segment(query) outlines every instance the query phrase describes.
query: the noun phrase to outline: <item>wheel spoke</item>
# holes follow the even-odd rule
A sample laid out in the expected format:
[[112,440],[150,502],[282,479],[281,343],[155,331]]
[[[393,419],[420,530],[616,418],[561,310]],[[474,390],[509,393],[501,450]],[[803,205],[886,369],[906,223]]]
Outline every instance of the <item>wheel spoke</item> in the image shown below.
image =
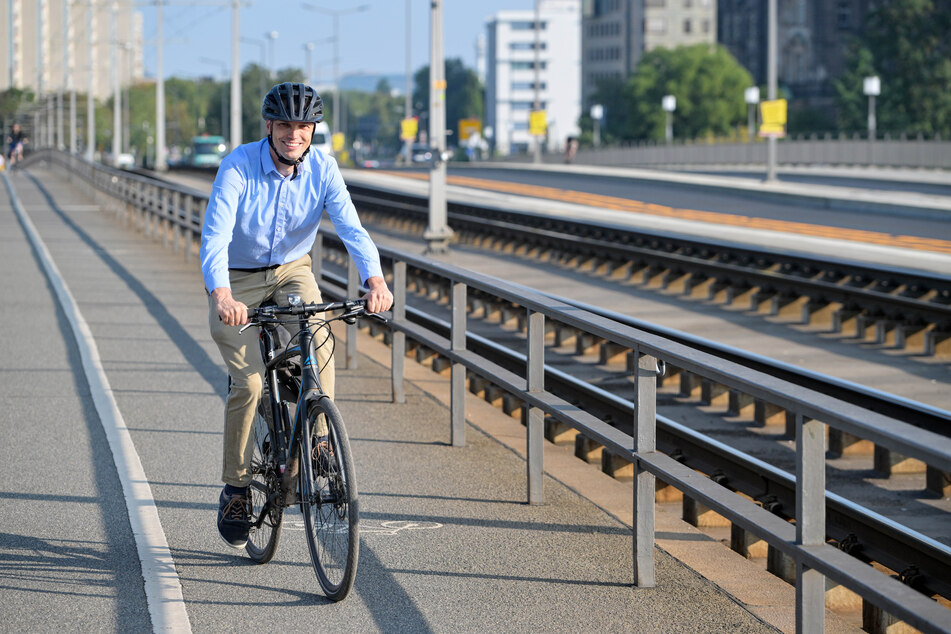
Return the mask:
[[[325,593],[333,600],[342,600],[351,589],[355,575],[359,545],[357,497],[349,444],[339,413],[333,403],[326,399],[320,399],[309,414],[308,437],[304,439],[302,454],[307,468],[301,472],[309,479],[309,490],[305,505],[305,526],[315,572]],[[319,447],[316,431],[318,414],[326,421],[329,438],[329,447]]]

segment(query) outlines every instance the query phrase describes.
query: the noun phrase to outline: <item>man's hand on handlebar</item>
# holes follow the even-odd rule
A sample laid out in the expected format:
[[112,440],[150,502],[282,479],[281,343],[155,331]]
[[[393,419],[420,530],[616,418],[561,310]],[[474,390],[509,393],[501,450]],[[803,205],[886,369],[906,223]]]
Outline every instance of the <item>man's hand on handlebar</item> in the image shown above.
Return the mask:
[[366,311],[369,313],[379,313],[390,309],[393,303],[393,296],[387,286],[383,277],[377,276],[366,279],[366,286],[370,289],[363,297],[367,300]]
[[230,326],[242,326],[248,323],[248,310],[246,305],[235,300],[232,296],[230,289],[224,287],[220,287],[213,290],[211,295],[215,303],[216,312],[223,323]]

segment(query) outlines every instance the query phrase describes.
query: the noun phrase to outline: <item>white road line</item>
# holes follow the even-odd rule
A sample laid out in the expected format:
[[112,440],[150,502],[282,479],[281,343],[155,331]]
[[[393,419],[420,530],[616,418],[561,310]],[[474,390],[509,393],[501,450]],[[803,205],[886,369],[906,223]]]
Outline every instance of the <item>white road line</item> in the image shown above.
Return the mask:
[[23,208],[7,173],[2,173],[14,209],[40,259],[48,280],[53,287],[60,305],[72,329],[82,359],[83,367],[99,418],[108,440],[121,483],[144,578],[146,597],[154,631],[191,632],[180,583],[146,475],[128,430],[120,412],[101,362],[96,344],[91,331],[45,245]]

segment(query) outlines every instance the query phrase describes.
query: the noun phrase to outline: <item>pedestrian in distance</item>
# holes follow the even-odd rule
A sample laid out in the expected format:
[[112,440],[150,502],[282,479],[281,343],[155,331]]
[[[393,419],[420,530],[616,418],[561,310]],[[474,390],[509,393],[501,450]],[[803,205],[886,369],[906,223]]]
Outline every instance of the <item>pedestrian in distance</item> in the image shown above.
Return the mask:
[[23,155],[24,144],[27,140],[18,123],[14,123],[10,134],[6,139],[8,145],[7,160],[11,168],[17,161],[22,161]]
[[[389,309],[394,299],[383,277],[378,250],[360,221],[335,160],[310,146],[314,130],[323,117],[322,100],[312,87],[305,84],[288,82],[273,86],[264,98],[262,109],[267,137],[238,147],[221,161],[207,207],[200,249],[201,268],[209,302],[209,328],[232,378],[225,408],[222,471],[223,488],[220,494],[217,527],[222,539],[233,548],[244,548],[248,541],[250,508],[247,488],[251,481],[251,428],[263,387],[263,364],[254,328],[239,334],[239,327],[248,323],[248,310],[268,301],[287,306],[289,293],[299,295],[304,303],[321,303],[321,295],[312,268],[310,253],[324,209],[354,261],[366,288],[367,312],[381,312]],[[320,385],[332,400],[334,393],[334,369],[330,345],[317,348]]]

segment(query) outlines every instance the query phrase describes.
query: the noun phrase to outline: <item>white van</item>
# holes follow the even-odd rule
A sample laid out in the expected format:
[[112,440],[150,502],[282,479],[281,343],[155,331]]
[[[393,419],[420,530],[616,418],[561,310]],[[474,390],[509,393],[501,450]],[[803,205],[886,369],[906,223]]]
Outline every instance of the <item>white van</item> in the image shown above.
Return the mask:
[[312,144],[310,148],[318,150],[326,156],[333,156],[331,132],[329,125],[325,122],[321,122],[316,124],[312,139]]

